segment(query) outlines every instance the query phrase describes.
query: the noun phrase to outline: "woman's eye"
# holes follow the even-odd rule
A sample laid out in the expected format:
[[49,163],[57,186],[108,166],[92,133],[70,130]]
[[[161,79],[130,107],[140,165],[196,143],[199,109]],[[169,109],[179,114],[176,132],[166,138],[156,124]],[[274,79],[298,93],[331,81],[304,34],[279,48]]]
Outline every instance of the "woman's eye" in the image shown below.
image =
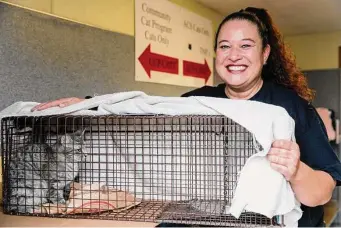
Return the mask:
[[221,45],[220,48],[223,49],[228,49],[230,47],[227,45]]
[[247,44],[245,44],[241,46],[244,50],[245,49],[251,47],[251,45]]

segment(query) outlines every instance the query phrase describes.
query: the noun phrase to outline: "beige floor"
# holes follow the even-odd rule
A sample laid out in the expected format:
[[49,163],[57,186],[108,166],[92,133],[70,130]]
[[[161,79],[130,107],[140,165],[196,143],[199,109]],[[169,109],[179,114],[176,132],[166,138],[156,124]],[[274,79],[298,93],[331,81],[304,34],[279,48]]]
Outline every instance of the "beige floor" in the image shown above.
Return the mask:
[[102,220],[80,219],[75,219],[53,218],[37,217],[27,216],[23,216],[7,215],[3,214],[0,209],[0,227],[60,227],[58,226],[67,227],[125,227],[154,227],[158,224],[153,223],[149,223],[139,222]]
[[[2,213],[2,209],[0,204],[0,227],[57,227],[61,226],[66,227],[64,226],[73,227],[154,227],[158,224],[154,223],[133,222],[121,221],[101,220],[79,219],[74,219],[54,218],[36,217],[28,216],[24,216],[6,215]],[[0,203],[2,196],[2,186],[0,181]]]
[[0,227],[55,227],[59,226],[78,227],[154,227],[158,224],[150,223],[130,222],[118,221],[100,220],[78,219],[72,219],[50,218],[35,217],[27,216],[21,216],[5,215],[0,211]]

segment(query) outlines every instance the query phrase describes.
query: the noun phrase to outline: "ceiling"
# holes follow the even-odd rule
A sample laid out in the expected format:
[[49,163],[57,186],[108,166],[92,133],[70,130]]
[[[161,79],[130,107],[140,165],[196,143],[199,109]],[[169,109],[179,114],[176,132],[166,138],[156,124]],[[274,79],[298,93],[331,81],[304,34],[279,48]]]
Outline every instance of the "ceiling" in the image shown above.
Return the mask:
[[274,21],[278,26],[284,35],[294,35],[314,33],[319,33],[337,31],[341,31],[341,0],[196,0],[200,3],[205,6],[214,10],[224,16],[241,9],[249,6],[266,8],[270,13]]

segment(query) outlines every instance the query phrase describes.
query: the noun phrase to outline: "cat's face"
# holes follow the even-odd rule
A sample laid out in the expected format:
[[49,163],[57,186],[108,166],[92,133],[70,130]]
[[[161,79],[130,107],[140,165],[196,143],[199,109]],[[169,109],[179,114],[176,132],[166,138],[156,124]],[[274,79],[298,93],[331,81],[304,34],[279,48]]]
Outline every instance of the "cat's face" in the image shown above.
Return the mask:
[[66,134],[59,137],[59,143],[62,148],[62,151],[67,155],[74,155],[74,159],[77,160],[81,160],[86,157],[87,152],[85,147],[84,144],[84,138],[85,130],[81,131],[82,130],[77,130],[77,131],[71,134]]

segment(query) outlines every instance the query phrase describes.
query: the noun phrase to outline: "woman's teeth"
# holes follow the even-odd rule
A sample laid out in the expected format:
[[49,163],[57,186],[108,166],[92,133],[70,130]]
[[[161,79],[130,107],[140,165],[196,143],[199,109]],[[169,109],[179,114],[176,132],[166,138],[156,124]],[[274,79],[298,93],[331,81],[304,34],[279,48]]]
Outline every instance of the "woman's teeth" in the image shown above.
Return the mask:
[[228,70],[233,71],[242,71],[246,69],[246,66],[228,66],[228,68],[227,66]]

